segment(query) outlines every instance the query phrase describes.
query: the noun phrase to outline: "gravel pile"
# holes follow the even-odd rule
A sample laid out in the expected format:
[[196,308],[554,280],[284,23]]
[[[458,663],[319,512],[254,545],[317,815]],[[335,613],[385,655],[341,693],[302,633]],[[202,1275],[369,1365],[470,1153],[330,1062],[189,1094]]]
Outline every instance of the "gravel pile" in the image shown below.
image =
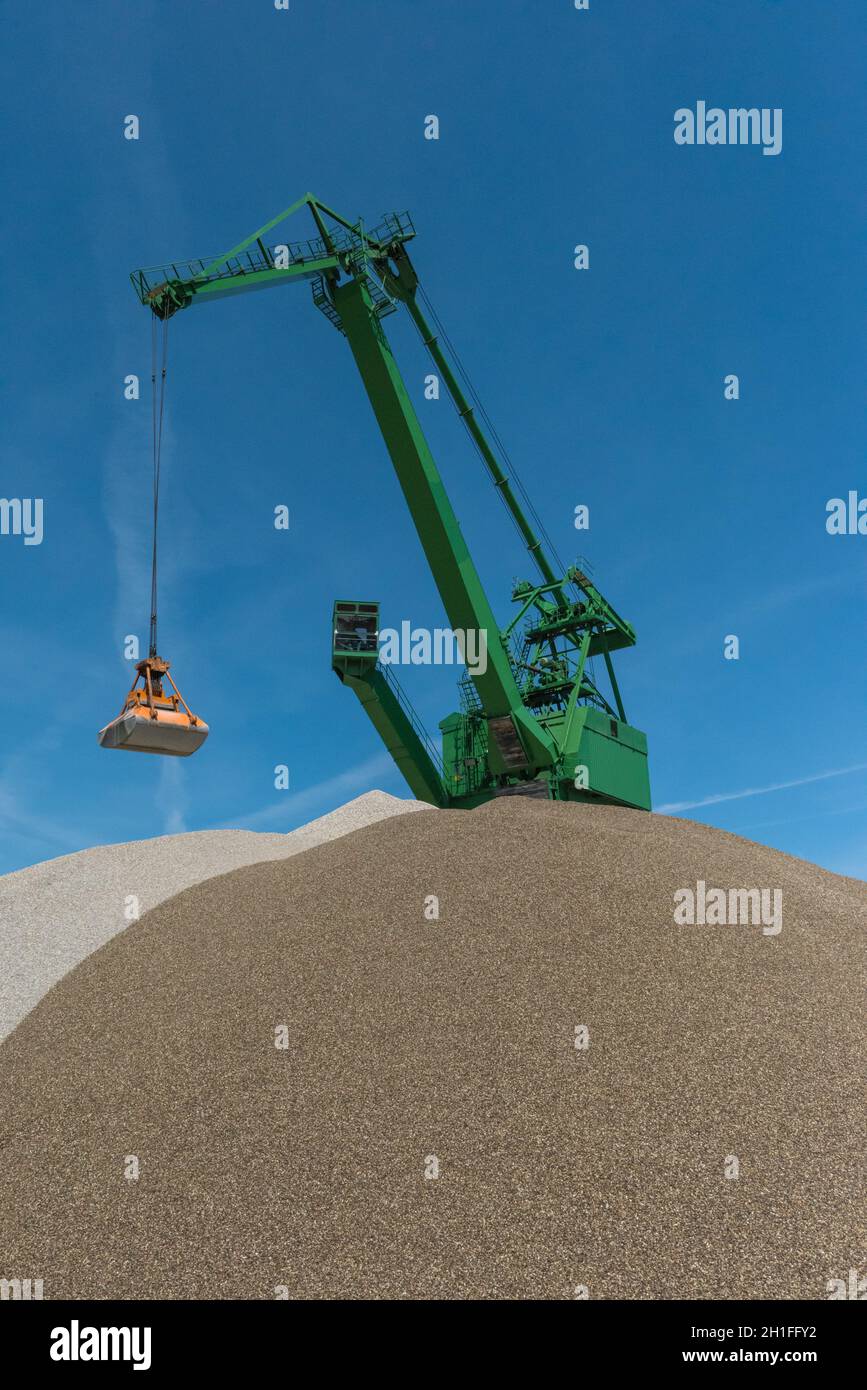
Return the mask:
[[137,910],[141,915],[190,885],[233,869],[266,860],[288,857],[388,816],[427,807],[425,803],[402,799],[374,790],[286,835],[237,830],[194,832],[95,848],[50,860],[0,878],[0,1038],[5,1037],[54,984],[85,957],[127,926]]
[[[827,1298],[827,1281],[866,1267],[861,1220],[863,1129],[861,1012],[867,887],[712,828],[618,809],[503,799],[476,811],[399,816],[293,858],[257,864],[186,889],[81,962],[0,1047],[0,1277],[43,1278],[45,1297],[248,1298],[510,1298]],[[710,887],[782,889],[782,931],[766,936],[759,925],[675,926],[673,894],[702,880]]]

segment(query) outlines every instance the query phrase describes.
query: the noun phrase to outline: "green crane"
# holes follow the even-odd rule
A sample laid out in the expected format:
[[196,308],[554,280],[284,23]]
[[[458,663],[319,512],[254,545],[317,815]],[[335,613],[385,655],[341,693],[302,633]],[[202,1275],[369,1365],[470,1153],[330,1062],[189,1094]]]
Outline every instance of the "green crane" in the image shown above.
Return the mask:
[[[650,809],[646,737],[627,721],[610,654],[635,643],[634,631],[603,597],[584,566],[556,567],[517,498],[515,475],[482,409],[471,404],[458,379],[460,368],[441,330],[435,333],[419,302],[427,303],[406,247],[416,233],[408,213],[389,215],[373,230],[346,220],[309,193],[223,256],[135,271],[131,278],[140,300],[161,321],[194,304],[298,280],[311,281],[313,302],[349,343],[451,626],[434,637],[457,646],[468,671],[459,684],[459,708],[440,722],[441,752],[436,749],[410,706],[383,647],[378,602],[337,599],[332,616],[332,669],[355,692],[415,796],[439,807],[472,807],[501,794],[526,794],[561,800],[600,801]],[[405,306],[539,573],[534,581],[518,582],[511,595],[518,609],[505,630],[499,628],[383,328],[382,320]],[[306,207],[312,216],[316,235],[300,242],[265,244],[274,227]],[[609,700],[594,679],[594,657],[602,658],[611,688]]]

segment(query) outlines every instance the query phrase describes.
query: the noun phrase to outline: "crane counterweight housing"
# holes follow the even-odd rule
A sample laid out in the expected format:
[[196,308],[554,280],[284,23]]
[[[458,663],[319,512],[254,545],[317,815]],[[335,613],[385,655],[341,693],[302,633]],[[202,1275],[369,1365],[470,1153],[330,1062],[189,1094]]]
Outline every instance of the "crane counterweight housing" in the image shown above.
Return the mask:
[[[410,215],[395,212],[369,231],[361,219],[351,222],[308,194],[224,255],[133,272],[132,281],[141,302],[163,321],[198,303],[298,280],[310,281],[314,304],[347,340],[453,631],[481,638],[488,659],[469,668],[459,683],[458,708],[440,722],[440,748],[425,732],[391,666],[381,659],[378,603],[371,600],[337,599],[332,613],[332,666],[341,681],[354,691],[415,796],[439,807],[471,808],[499,795],[524,795],[576,801],[601,801],[650,810],[646,736],[627,722],[611,654],[635,644],[635,632],[600,593],[585,561],[566,567],[558,559],[502,445],[423,290],[406,247],[416,234]],[[499,628],[381,322],[400,309],[407,310],[538,574],[515,585],[511,596],[517,610],[505,628]],[[306,208],[317,233],[306,240],[270,244],[265,240],[278,224]],[[597,659],[604,668],[605,688],[596,682]]]

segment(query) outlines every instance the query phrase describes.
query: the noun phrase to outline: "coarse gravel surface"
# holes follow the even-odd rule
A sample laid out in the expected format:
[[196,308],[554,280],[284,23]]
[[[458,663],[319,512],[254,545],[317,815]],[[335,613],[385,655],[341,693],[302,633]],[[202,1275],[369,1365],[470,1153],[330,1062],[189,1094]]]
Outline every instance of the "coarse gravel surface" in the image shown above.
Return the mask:
[[5,1037],[51,987],[82,959],[129,925],[135,911],[141,915],[192,884],[252,863],[288,857],[383,818],[415,809],[430,809],[424,803],[395,797],[376,789],[291,832],[283,834],[235,830],[191,832],[93,848],[47,861],[0,877],[0,1038]]
[[[710,827],[626,810],[505,798],[473,811],[397,816],[291,858],[256,864],[185,889],[80,962],[0,1046],[0,1276],[43,1278],[45,1298],[173,1298],[550,1299],[827,1298],[827,1281],[866,1268],[863,1223],[863,939],[867,886]],[[701,880],[710,887],[782,889],[782,932],[766,936],[759,925],[675,926],[673,893]]]

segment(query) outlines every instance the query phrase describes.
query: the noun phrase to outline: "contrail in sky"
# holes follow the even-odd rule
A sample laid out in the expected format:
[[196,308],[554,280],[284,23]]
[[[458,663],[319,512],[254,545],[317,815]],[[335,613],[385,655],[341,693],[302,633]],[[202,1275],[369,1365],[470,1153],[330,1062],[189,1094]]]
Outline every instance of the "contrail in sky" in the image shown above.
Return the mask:
[[672,814],[729,801],[767,794],[845,775],[867,770],[867,762],[849,767],[825,772],[795,780],[729,793],[716,794],[699,800],[672,803],[654,808],[656,812],[663,814]]

